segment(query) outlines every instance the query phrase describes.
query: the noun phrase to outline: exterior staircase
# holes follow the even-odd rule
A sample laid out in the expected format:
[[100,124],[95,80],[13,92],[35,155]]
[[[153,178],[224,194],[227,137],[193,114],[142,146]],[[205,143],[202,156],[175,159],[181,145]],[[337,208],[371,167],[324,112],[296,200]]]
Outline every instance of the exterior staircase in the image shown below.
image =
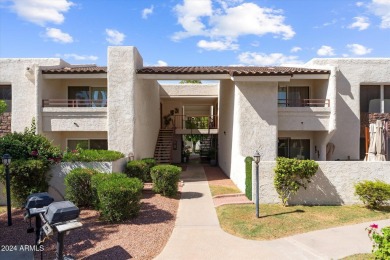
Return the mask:
[[154,156],[155,159],[157,164],[171,163],[172,161],[172,146],[174,131],[173,129],[160,129],[155,149]]

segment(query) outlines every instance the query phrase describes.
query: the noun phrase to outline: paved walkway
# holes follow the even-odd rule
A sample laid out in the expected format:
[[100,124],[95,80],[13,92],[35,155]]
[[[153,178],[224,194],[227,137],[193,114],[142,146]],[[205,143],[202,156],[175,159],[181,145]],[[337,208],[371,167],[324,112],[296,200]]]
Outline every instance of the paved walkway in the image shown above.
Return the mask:
[[[190,165],[183,174],[184,185],[178,211],[174,230],[166,246],[162,252],[156,259],[213,259],[300,259],[338,259],[353,254],[370,252],[372,245],[364,228],[373,223],[367,223],[323,230],[307,233],[270,241],[256,241],[239,238],[226,233],[220,228],[205,174],[202,166]],[[390,220],[374,222],[381,226],[390,225]]]

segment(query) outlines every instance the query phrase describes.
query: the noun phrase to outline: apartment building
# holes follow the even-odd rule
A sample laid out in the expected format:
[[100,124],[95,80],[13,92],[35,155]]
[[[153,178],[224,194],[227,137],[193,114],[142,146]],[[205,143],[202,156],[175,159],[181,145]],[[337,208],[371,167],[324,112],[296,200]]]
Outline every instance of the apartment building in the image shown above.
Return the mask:
[[[262,161],[273,161],[279,156],[323,161],[328,160],[362,160],[367,152],[367,138],[366,127],[377,119],[390,119],[390,59],[314,59],[305,64],[291,67],[144,67],[142,57],[134,46],[108,47],[108,63],[106,68],[93,65],[72,65],[60,59],[0,59],[0,98],[8,100],[10,111],[3,122],[2,131],[22,131],[31,124],[32,117],[37,121],[37,132],[46,136],[62,148],[74,149],[77,144],[93,149],[110,149],[133,155],[135,159],[157,156],[161,162],[181,162],[184,147],[182,135],[197,134],[202,135],[202,143],[215,151],[219,166],[243,190],[245,179],[244,157],[253,155],[256,150],[260,151]],[[206,84],[164,84],[165,81],[194,79],[213,82]]]

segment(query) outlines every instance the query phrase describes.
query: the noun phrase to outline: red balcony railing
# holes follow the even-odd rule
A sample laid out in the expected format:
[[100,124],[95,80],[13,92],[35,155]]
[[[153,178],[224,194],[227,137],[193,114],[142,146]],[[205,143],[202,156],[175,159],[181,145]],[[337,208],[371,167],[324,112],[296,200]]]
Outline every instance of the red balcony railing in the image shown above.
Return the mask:
[[278,99],[278,106],[281,107],[329,107],[330,105],[330,100],[328,99]]
[[184,115],[174,115],[173,122],[173,124],[174,128],[179,129],[217,129],[218,127],[218,119],[217,115],[190,115],[192,116]]
[[107,100],[93,99],[95,100],[77,99],[43,99],[42,102],[42,107],[107,107]]

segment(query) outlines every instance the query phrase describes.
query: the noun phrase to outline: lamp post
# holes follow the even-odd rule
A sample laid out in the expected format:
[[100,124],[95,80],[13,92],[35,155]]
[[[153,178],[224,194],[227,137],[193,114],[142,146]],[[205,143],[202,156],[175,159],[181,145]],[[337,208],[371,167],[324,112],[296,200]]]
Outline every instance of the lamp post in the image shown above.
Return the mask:
[[11,162],[11,158],[13,158],[8,154],[4,154],[2,158],[3,165],[5,166],[6,176],[6,188],[7,206],[8,225],[8,226],[12,226],[11,207],[10,186],[10,179],[9,166]]
[[255,163],[256,163],[256,217],[259,218],[259,165],[258,165],[260,161],[260,155],[258,151],[256,150],[255,154],[253,155]]

